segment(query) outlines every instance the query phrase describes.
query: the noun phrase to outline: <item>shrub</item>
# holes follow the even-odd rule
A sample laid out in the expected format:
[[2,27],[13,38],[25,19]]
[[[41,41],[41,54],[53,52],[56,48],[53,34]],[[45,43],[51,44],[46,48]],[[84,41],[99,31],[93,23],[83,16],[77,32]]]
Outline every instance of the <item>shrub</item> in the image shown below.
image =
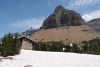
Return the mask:
[[54,51],[59,52],[63,51],[64,44],[60,41],[61,42],[56,41],[53,41],[49,42],[45,43],[47,42],[39,42],[34,46],[34,50],[47,51]]
[[97,39],[89,40],[91,41],[87,41],[81,42],[85,45],[82,46],[83,50],[84,53],[93,54],[100,54],[100,39],[98,37]]
[[[84,41],[80,44],[72,43],[71,45],[69,44],[65,45],[62,41],[58,41],[44,42],[38,42],[34,47],[35,50],[44,51],[50,51],[61,52],[65,51],[63,52],[70,52],[81,53],[92,54],[96,54],[96,55],[100,54],[100,39],[98,38],[96,39],[91,40],[87,41]],[[65,50],[62,49],[65,48]]]
[[2,40],[2,44],[0,44],[0,49],[1,55],[6,57],[6,56],[19,54],[20,52],[20,42],[17,34],[16,33],[14,38],[9,32],[9,34],[4,36]]

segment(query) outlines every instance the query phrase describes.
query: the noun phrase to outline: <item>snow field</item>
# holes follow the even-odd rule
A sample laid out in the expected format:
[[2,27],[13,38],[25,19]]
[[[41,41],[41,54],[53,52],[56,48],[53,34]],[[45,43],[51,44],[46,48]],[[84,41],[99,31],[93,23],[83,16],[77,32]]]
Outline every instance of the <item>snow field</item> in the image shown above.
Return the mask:
[[32,65],[34,67],[100,67],[100,55],[91,55],[83,54],[71,53],[57,52],[45,52],[39,51],[25,50],[21,50],[21,51],[20,55],[12,56],[10,56],[14,58],[11,60],[7,59],[3,59],[1,63],[0,61],[0,67],[23,67],[27,65]]

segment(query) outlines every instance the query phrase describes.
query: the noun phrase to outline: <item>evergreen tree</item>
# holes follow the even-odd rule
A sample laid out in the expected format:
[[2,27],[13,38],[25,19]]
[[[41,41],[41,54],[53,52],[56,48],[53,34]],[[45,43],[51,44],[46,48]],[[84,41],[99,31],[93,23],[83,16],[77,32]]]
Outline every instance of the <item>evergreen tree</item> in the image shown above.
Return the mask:
[[11,36],[10,32],[9,34],[4,36],[2,40],[2,44],[0,46],[1,55],[4,56],[14,55],[19,54],[20,50],[20,42],[17,34],[16,33],[14,38],[12,34]]

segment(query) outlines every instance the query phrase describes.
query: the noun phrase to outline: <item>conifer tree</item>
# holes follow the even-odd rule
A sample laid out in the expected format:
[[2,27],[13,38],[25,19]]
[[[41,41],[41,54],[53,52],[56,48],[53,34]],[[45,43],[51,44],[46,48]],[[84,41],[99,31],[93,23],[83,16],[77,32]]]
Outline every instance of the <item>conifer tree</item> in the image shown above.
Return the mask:
[[2,44],[0,46],[1,55],[6,57],[6,56],[19,54],[20,50],[20,42],[17,34],[15,34],[15,37],[9,33],[10,34],[5,35],[2,40]]

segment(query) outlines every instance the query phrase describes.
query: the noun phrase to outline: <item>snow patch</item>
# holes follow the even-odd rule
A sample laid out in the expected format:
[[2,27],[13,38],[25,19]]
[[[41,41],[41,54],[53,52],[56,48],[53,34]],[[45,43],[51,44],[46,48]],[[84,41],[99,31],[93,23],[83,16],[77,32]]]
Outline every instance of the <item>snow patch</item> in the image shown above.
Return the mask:
[[10,56],[14,58],[12,60],[6,59],[2,60],[2,62],[0,62],[0,67],[23,67],[27,65],[32,65],[34,67],[100,67],[100,62],[99,64],[100,60],[100,56],[98,55],[91,55],[83,54],[71,53],[57,52],[45,52],[39,51],[25,50],[21,50],[21,51],[20,55],[12,56]]

